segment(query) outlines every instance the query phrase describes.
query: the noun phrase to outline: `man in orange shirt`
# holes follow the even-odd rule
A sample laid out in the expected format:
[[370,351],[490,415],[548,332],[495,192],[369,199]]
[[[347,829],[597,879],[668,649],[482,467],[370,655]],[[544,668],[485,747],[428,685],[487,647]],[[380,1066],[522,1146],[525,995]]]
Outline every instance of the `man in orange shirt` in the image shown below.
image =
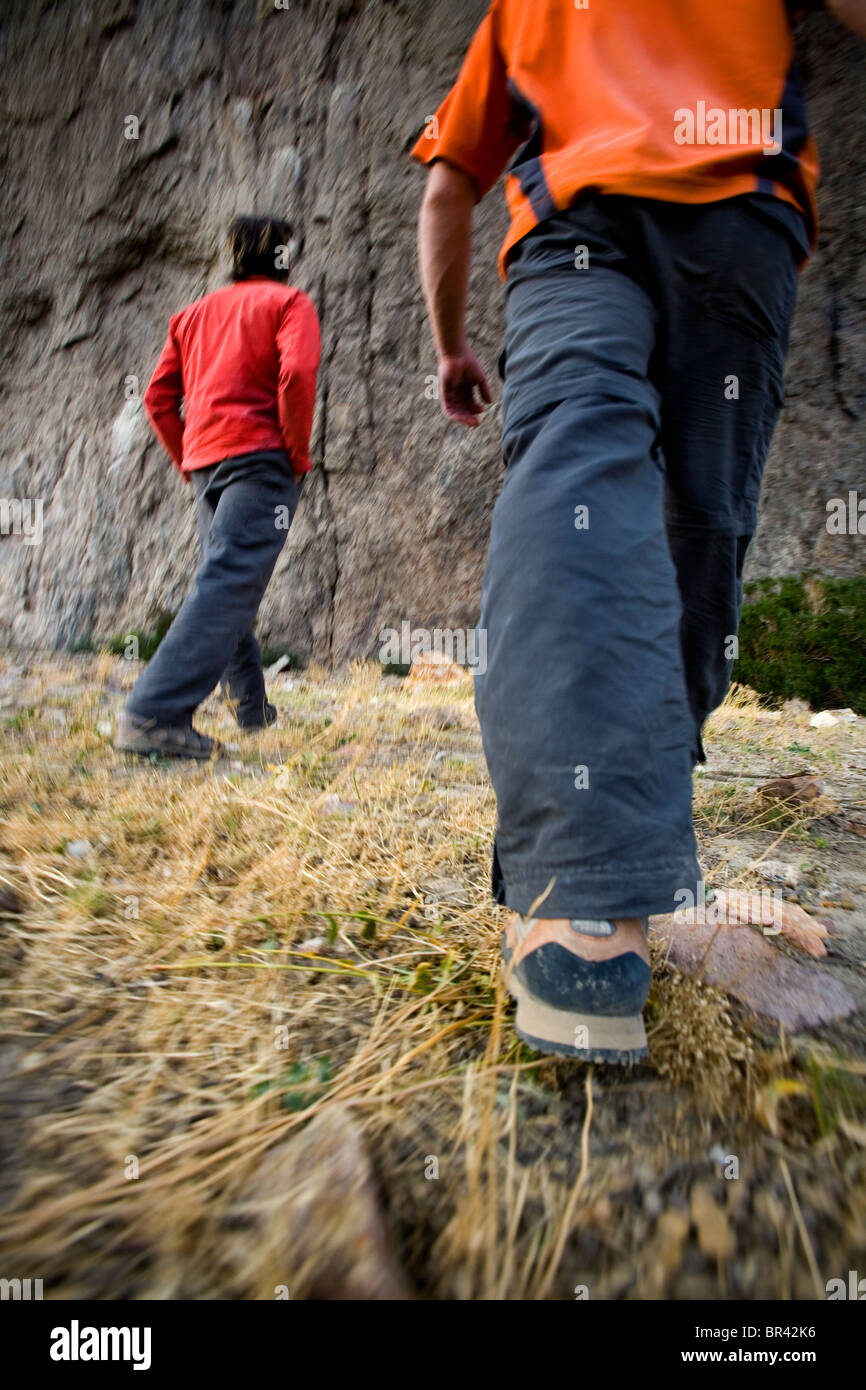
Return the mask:
[[193,712],[219,681],[242,729],[261,729],[274,722],[277,709],[267,701],[259,647],[252,626],[294,514],[303,477],[310,468],[309,448],[321,338],[315,308],[304,293],[288,286],[288,250],[292,229],[278,218],[236,218],[229,231],[233,283],[189,305],[170,320],[168,338],[143,400],[155,432],[186,481],[192,481],[196,494],[202,561],[193,586],[166,636],[129,696],[115,746],[129,752],[208,759],[215,751],[215,741],[192,728]]
[[[502,940],[518,1035],[540,1050],[593,1060],[628,1062],[647,1053],[642,1013],[649,987],[648,917],[703,901],[691,814],[692,764],[703,760],[701,724],[724,697],[736,648],[745,554],[755,528],[762,471],[779,410],[797,274],[815,241],[817,157],[809,134],[786,0],[492,0],[455,84],[411,151],[430,171],[419,226],[421,272],[439,358],[440,399],[447,418],[473,427],[492,393],[464,332],[473,208],[505,171],[511,224],[499,262],[506,289],[506,344],[500,361],[505,479],[494,512],[479,618],[487,640],[487,670],[476,678],[476,703],[499,812],[492,874],[495,897],[514,910]],[[866,37],[866,0],[829,0],[828,8]]]

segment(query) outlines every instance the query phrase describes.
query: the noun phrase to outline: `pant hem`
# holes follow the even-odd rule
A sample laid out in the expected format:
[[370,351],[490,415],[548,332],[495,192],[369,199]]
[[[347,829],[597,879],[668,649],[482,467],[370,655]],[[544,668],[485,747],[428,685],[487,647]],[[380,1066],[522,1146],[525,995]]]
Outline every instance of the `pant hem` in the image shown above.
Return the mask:
[[[600,881],[597,875],[557,873],[534,873],[531,880],[505,876],[504,892],[500,899],[512,910],[525,917],[538,899],[544,898],[535,909],[536,915],[548,918],[577,918],[602,919],[669,914],[682,907],[684,889],[695,894],[703,877],[696,859],[685,857],[678,868],[669,869],[662,874],[636,874],[625,869]],[[549,893],[544,894],[555,875],[555,881]]]

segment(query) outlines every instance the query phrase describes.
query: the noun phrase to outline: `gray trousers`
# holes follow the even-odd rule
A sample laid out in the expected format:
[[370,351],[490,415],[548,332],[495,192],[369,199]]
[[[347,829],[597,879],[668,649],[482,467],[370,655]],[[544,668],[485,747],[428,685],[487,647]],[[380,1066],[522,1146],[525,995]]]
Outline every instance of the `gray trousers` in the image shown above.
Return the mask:
[[201,562],[192,588],[159,648],[143,671],[127,702],[126,710],[137,718],[154,719],[162,726],[182,727],[190,725],[194,711],[220,681],[240,723],[262,723],[266,695],[260,652],[252,627],[297,506],[299,489],[285,452],[266,452],[235,457],[190,473],[196,496]]
[[536,916],[601,918],[671,912],[700,881],[691,811],[693,763],[703,759],[700,726],[728,689],[741,607],[743,562],[755,525],[764,462],[782,401],[784,358],[796,294],[797,250],[787,231],[743,199],[692,207],[620,196],[587,195],[519,243],[508,267],[503,406],[504,484],[494,511],[479,623],[487,635],[487,668],[476,680],[476,703],[499,812],[492,881],[496,898],[524,915],[542,897]]

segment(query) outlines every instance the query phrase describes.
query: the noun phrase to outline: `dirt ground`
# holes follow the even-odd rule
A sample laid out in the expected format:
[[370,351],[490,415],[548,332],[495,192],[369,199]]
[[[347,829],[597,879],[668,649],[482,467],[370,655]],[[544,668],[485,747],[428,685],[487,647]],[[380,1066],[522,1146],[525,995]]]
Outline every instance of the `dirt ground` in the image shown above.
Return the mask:
[[[823,1299],[828,1281],[866,1264],[866,719],[816,730],[799,706],[772,712],[741,691],[714,717],[706,741],[709,761],[695,776],[696,825],[708,884],[742,889],[784,884],[785,897],[833,925],[825,959],[797,963],[846,987],[858,1009],[842,1020],[792,1036],[700,980],[676,971],[656,938],[647,1063],[625,1071],[540,1058],[515,1039],[498,972],[498,939],[505,913],[490,902],[488,880],[494,809],[468,682],[413,688],[367,664],[336,678],[316,670],[274,677],[279,726],[261,735],[240,736],[217,699],[203,707],[201,725],[230,744],[216,764],[132,763],[112,751],[112,729],[136,665],[104,655],[0,665],[0,1276],[43,1279],[46,1298],[420,1297],[426,1299]],[[767,801],[756,789],[780,773],[814,772],[821,794],[799,808]],[[775,937],[780,961],[797,954]]]

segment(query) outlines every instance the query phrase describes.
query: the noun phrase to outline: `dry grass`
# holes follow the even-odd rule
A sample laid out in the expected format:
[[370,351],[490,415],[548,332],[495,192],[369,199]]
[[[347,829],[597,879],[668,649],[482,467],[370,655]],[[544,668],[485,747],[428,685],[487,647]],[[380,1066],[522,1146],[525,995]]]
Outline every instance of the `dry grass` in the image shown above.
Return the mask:
[[[690,1173],[713,1174],[707,1146],[725,1132],[773,1203],[739,1274],[741,1296],[772,1297],[785,1288],[812,1297],[814,1270],[797,1234],[826,1198],[788,1202],[788,1184],[806,1181],[817,1137],[837,1227],[823,1219],[826,1278],[864,1236],[860,1146],[837,1127],[819,1136],[807,1107],[794,1117],[786,1140],[800,1146],[800,1168],[784,1176],[753,1111],[773,1076],[803,1071],[789,1050],[766,1052],[718,994],[660,968],[650,1004],[652,1067],[615,1077],[536,1057],[515,1040],[498,977],[498,937],[504,913],[489,902],[488,860],[494,813],[468,685],[411,692],[364,664],[337,680],[314,670],[277,687],[281,726],[241,744],[216,766],[130,765],[112,753],[108,723],[132,675],[124,662],[103,658],[33,667],[18,679],[26,694],[5,717],[0,795],[0,880],[21,895],[23,911],[0,922],[4,1073],[0,1102],[16,1128],[5,1133],[3,1273],[40,1277],[55,1297],[268,1297],[282,1283],[298,1298],[316,1290],[316,1258],[262,1245],[241,1212],[266,1156],[319,1115],[350,1110],[362,1127],[400,1267],[419,1296],[454,1298],[568,1298],[579,1283],[596,1296],[712,1296],[720,1277],[715,1261],[660,1269],[641,1254],[662,1210],[688,1202]],[[748,715],[755,702],[739,694],[717,718],[733,760],[774,751],[781,727]],[[748,807],[699,782],[698,815],[705,840],[750,824]],[[216,702],[208,705],[201,726],[232,738]],[[785,839],[803,832],[804,818],[787,814],[771,833]],[[733,881],[721,858],[712,870],[717,881]],[[759,1232],[753,1201],[742,1219]]]

